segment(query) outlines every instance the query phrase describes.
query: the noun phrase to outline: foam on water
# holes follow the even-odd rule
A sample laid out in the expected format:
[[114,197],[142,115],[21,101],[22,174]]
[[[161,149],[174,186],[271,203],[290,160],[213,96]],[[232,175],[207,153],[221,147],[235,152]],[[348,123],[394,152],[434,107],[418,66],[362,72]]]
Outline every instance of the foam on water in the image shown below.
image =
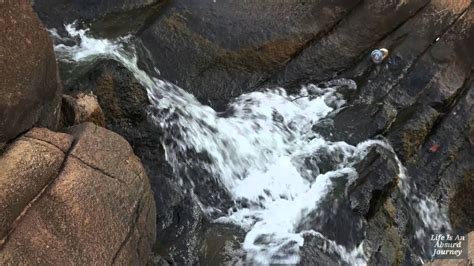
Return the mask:
[[[73,23],[65,26],[65,28],[68,33],[70,37],[80,40],[80,44],[73,47],[73,49],[69,46],[61,44],[55,46],[55,51],[63,56],[63,58],[68,58],[73,61],[80,61],[92,56],[99,54],[106,54],[112,51],[119,49],[120,45],[119,43],[110,41],[105,39],[100,39],[90,38],[86,36],[88,29],[76,29]],[[57,32],[56,30],[50,30],[50,32],[55,39],[64,40]],[[127,38],[123,38],[124,40]]]
[[[137,67],[137,59],[132,47],[127,44],[129,37],[115,40],[102,40],[89,37],[86,30],[76,30],[72,24],[65,27],[71,37],[81,40],[76,46],[57,45],[55,49],[60,59],[75,62],[91,60],[95,57],[103,57],[117,60],[130,70],[148,91],[148,96],[154,108],[162,112],[149,114],[171,142],[163,141],[166,158],[175,170],[188,167],[181,156],[189,150],[205,154],[210,158],[201,164],[230,194],[233,200],[250,202],[245,207],[237,206],[229,210],[220,210],[226,213],[214,221],[222,223],[232,223],[242,226],[247,232],[242,248],[246,251],[246,260],[260,264],[280,263],[293,264],[299,261],[299,249],[304,243],[304,235],[311,234],[325,238],[321,232],[307,231],[296,231],[299,224],[310,212],[320,208],[319,204],[335,186],[332,181],[335,177],[354,178],[357,174],[352,166],[364,157],[371,146],[376,144],[391,148],[383,141],[367,141],[355,146],[342,142],[329,142],[311,130],[313,124],[344,105],[345,101],[337,91],[337,86],[322,88],[312,85],[303,86],[299,95],[288,95],[283,88],[248,93],[236,98],[230,105],[228,114],[223,115],[198,102],[194,96],[171,83],[150,76]],[[343,154],[339,165],[333,170],[323,174],[315,173],[303,164],[303,159],[322,149],[337,150]],[[350,264],[364,265],[366,261],[363,242],[353,250],[348,250],[334,241],[326,239],[330,249],[338,254],[341,259]],[[401,183],[407,183],[403,167],[400,163]],[[429,220],[432,210],[421,203],[421,208],[431,212],[423,217]],[[444,221],[434,221],[426,226],[436,226]],[[408,196],[410,187],[400,185]],[[192,177],[192,183],[200,182],[199,177]],[[202,206],[208,211],[215,206]]]

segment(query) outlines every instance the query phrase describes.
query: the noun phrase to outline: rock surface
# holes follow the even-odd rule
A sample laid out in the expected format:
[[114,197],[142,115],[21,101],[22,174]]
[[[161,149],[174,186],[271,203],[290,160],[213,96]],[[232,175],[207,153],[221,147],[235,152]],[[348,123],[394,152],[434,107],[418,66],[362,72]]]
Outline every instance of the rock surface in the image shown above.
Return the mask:
[[69,24],[77,20],[84,22],[97,29],[102,31],[102,35],[115,36],[127,34],[138,30],[146,24],[161,8],[165,1],[161,0],[107,0],[103,1],[85,0],[34,0],[34,8],[38,13],[40,17],[49,28],[55,28],[62,32],[64,24]]
[[244,239],[245,233],[239,226],[230,224],[219,224],[210,224],[203,232],[204,236],[202,237],[203,241],[199,246],[199,262],[205,265],[223,265],[221,264],[233,265],[238,264],[239,261],[244,255],[241,249],[241,244]]
[[450,201],[450,209],[449,213],[452,224],[455,228],[461,229],[464,231],[469,230],[474,227],[474,219],[471,218],[474,217],[474,197],[472,197],[472,189],[474,186],[474,171],[470,171],[465,174],[462,181],[459,185],[455,193],[452,197]]
[[0,239],[4,239],[7,235],[13,223],[27,206],[53,178],[57,176],[65,157],[65,153],[69,148],[72,143],[72,137],[66,134],[51,132],[45,129],[34,128],[10,145],[0,159],[0,191],[2,191],[0,198],[0,205],[2,216],[0,220]]
[[32,9],[29,0],[7,0],[1,3],[0,10],[0,63],[0,146],[36,125],[53,128],[57,126],[60,114],[61,88],[58,76],[56,61],[51,42],[39,19]]
[[344,141],[352,145],[355,145],[369,138],[373,138],[384,133],[385,129],[392,123],[396,115],[394,108],[387,104],[357,104],[343,109],[334,115],[324,119],[313,126],[313,130],[323,136],[327,139],[333,141]]
[[214,2],[210,1],[199,2],[186,0],[184,1],[172,1],[159,18],[139,35],[145,47],[150,51],[156,67],[160,70],[162,77],[175,83],[185,89],[190,91],[201,101],[215,105],[228,101],[230,98],[255,89],[263,83],[321,35],[328,31],[353,8],[359,1],[338,0],[329,2],[309,1],[298,1],[271,3],[267,1],[250,3],[239,1]]
[[389,195],[397,184],[398,174],[399,169],[392,153],[384,148],[377,145],[376,147],[372,148],[366,157],[360,162],[355,165],[358,176],[348,187],[347,191],[351,208],[366,217],[371,217],[377,212],[379,207],[384,203]]
[[[299,265],[314,265],[318,266],[329,265],[347,265],[341,262],[340,263],[340,258],[336,252],[331,251],[326,248],[329,245],[326,239],[323,238],[318,235],[315,236],[309,235],[305,237],[305,244],[300,250],[301,260]],[[325,249],[327,251],[321,251]]]
[[376,46],[380,40],[395,30],[402,24],[413,16],[429,2],[428,0],[417,0],[415,1],[390,1],[386,2],[374,1],[360,1],[357,6],[325,35],[313,41],[310,46],[305,49],[289,62],[279,76],[282,84],[288,84],[330,79],[336,77],[338,74],[354,64],[365,59],[369,60],[370,49],[377,48]]
[[[470,1],[431,1],[422,6],[418,11],[375,43],[376,47],[388,47],[390,51],[388,59],[380,65],[374,66],[369,59],[362,56],[350,64],[345,64],[336,76],[355,79],[359,86],[357,95],[349,100],[350,106],[334,114],[332,118],[315,126],[314,130],[332,140],[346,139],[353,144],[378,135],[386,136],[407,170],[407,174],[413,178],[420,193],[435,199],[444,208],[449,209],[452,224],[461,232],[468,232],[474,229],[469,221],[473,220],[474,206],[465,195],[471,184],[471,177],[474,170],[472,147],[470,133],[474,123],[473,102],[474,97],[473,84],[474,54],[469,47],[474,47],[474,7]],[[397,230],[403,234],[412,234],[408,226],[398,220]],[[402,210],[406,209],[396,195],[392,195],[390,200],[397,209]],[[379,221],[390,221],[391,217],[387,216]],[[335,35],[339,29],[340,25],[333,30]]]
[[146,108],[149,103],[146,90],[133,76],[128,70],[117,62],[112,60],[105,60],[97,63],[88,70],[65,81],[64,90],[72,94],[79,94],[91,92],[97,97],[98,104],[103,111],[105,118],[105,122],[108,128],[124,136],[128,136],[127,131],[134,131],[136,127],[146,120]]
[[320,204],[320,208],[316,211],[311,212],[298,226],[298,231],[309,230],[311,229],[324,234],[324,236],[308,234],[305,238],[305,243],[300,250],[301,260],[300,265],[333,265],[337,264],[348,265],[355,262],[342,260],[341,255],[336,252],[337,247],[333,244],[343,245],[348,250],[356,249],[363,242],[365,247],[369,265],[398,265],[404,263],[415,263],[408,258],[404,258],[403,254],[408,254],[412,252],[407,246],[403,237],[399,233],[398,228],[401,224],[397,217],[397,210],[394,204],[392,197],[399,199],[396,188],[399,172],[394,153],[379,145],[375,145],[361,161],[354,166],[358,175],[350,176],[332,177],[335,186],[330,195],[325,198]]
[[80,124],[84,122],[91,122],[99,126],[105,126],[105,120],[104,115],[96,97],[93,93],[81,93],[83,92],[70,95],[63,95],[62,100],[62,105],[61,107],[63,122],[65,125],[70,126]]
[[151,248],[155,240],[155,209],[153,197],[145,170],[127,142],[116,134],[87,122],[69,129],[68,134],[52,132],[46,129],[34,128],[9,146],[4,156],[0,157],[0,164],[11,170],[0,174],[1,187],[6,189],[0,198],[2,211],[0,253],[0,264],[146,264],[151,258]]

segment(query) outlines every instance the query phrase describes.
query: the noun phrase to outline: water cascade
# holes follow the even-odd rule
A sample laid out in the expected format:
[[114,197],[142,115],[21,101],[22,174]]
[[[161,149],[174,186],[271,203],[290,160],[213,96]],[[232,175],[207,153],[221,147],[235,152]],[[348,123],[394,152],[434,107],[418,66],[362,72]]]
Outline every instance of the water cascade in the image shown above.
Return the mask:
[[[342,180],[347,184],[358,177],[354,165],[364,158],[372,146],[379,145],[391,150],[390,146],[383,140],[368,140],[355,146],[342,142],[329,142],[312,130],[312,126],[321,119],[342,108],[346,103],[340,91],[341,87],[354,89],[355,83],[350,80],[336,80],[325,86],[310,84],[303,86],[298,94],[290,95],[282,88],[267,89],[244,94],[236,98],[230,103],[226,112],[217,112],[210,107],[202,104],[191,94],[171,83],[151,76],[139,68],[131,37],[126,37],[115,40],[98,39],[88,36],[86,30],[78,30],[72,25],[67,25],[69,38],[80,41],[74,46],[59,44],[54,47],[60,60],[74,64],[90,62],[99,58],[111,58],[123,64],[147,90],[151,105],[150,117],[163,134],[162,144],[168,160],[185,191],[195,194],[195,198],[215,223],[231,223],[242,227],[246,233],[242,248],[245,253],[245,260],[259,264],[279,263],[284,264],[294,264],[300,261],[299,250],[304,244],[305,236],[313,236],[322,239],[328,252],[336,253],[342,264],[365,265],[367,260],[366,242],[362,241],[355,246],[347,247],[326,237],[324,233],[311,229],[299,229],[309,214],[317,212]],[[450,229],[446,217],[438,208],[436,203],[417,194],[398,159],[399,168],[399,188],[409,204],[419,211],[412,216],[419,222],[415,238],[422,243],[430,230]],[[306,159],[321,152],[338,158],[330,171],[322,172],[316,167],[309,166]],[[197,191],[199,184],[208,180],[219,186],[220,191],[207,196]],[[206,176],[194,176],[190,168],[190,160],[204,170]],[[61,38],[51,29],[52,37]]]

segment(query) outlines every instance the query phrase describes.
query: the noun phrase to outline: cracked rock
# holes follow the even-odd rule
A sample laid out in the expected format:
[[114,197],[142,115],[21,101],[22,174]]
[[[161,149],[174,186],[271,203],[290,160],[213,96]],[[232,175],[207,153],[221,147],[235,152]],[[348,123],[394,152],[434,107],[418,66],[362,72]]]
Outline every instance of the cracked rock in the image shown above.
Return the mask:
[[89,264],[97,265],[110,264],[144,265],[151,260],[151,249],[156,237],[155,221],[156,217],[154,201],[147,176],[140,161],[133,153],[130,146],[123,138],[112,132],[87,122],[70,129],[71,134],[58,133],[43,129],[33,129],[10,145],[0,159],[0,168],[8,171],[0,171],[0,188],[8,193],[0,193],[0,205],[2,216],[0,224],[1,241],[0,246],[0,264],[50,264],[54,265]]

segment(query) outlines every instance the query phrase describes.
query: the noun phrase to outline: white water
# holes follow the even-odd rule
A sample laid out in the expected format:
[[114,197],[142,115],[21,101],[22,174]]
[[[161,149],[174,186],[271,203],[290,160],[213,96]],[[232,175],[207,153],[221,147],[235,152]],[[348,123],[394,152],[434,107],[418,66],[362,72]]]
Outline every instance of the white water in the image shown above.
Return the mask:
[[[187,167],[181,156],[188,150],[206,153],[211,162],[201,164],[231,195],[234,200],[245,200],[253,204],[228,211],[214,222],[235,223],[245,229],[247,233],[242,247],[245,251],[247,261],[259,264],[293,264],[299,261],[298,250],[304,243],[304,236],[310,234],[325,238],[320,232],[310,231],[296,232],[297,226],[310,212],[320,208],[319,203],[333,188],[333,179],[337,177],[354,178],[357,174],[352,166],[364,157],[370,147],[376,144],[388,146],[380,141],[367,141],[355,146],[342,142],[333,143],[325,140],[310,129],[313,124],[344,105],[344,101],[335,88],[319,88],[314,85],[303,86],[299,95],[288,95],[282,88],[245,94],[235,99],[231,105],[232,113],[225,118],[209,107],[201,104],[190,94],[175,85],[149,76],[137,66],[137,61],[132,47],[127,47],[128,37],[112,41],[90,38],[85,30],[77,30],[71,24],[66,28],[71,36],[81,40],[81,44],[71,47],[59,44],[55,48],[58,57],[69,62],[88,61],[100,56],[117,60],[129,69],[147,90],[152,105],[159,110],[167,110],[154,117],[157,124],[165,133],[166,137],[173,140],[173,145],[162,143],[166,152],[166,158],[176,170]],[[337,168],[324,174],[315,173],[303,165],[304,158],[322,149],[341,152],[342,159]],[[347,264],[364,265],[367,261],[363,242],[353,250],[349,250],[333,241],[328,240],[329,249],[337,253]],[[436,208],[420,200],[420,204],[430,227],[446,223],[443,219],[434,221],[431,216]],[[407,198],[410,193],[408,185],[400,185]],[[400,163],[401,183],[406,183],[406,177]],[[193,177],[192,182],[198,183],[201,177]],[[203,206],[207,211],[215,206]],[[175,136],[176,129],[180,132],[180,137]],[[318,96],[310,97],[309,92]]]

